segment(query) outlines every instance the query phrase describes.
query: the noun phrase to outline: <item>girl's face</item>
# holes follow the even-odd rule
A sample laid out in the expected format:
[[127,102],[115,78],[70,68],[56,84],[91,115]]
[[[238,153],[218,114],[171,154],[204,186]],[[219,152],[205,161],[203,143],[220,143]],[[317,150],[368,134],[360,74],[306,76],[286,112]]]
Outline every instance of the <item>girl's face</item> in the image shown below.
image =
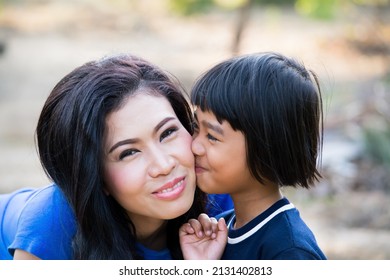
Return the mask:
[[105,140],[105,161],[104,165],[106,188],[106,192],[115,198],[122,207],[126,209],[129,216],[133,222],[140,221],[144,224],[175,218],[185,213],[193,203],[195,187],[194,157],[191,150],[192,137],[181,124],[168,100],[161,96],[159,97],[140,92],[128,98],[123,107],[107,116],[106,123],[108,130]]
[[195,155],[195,164],[197,183],[202,190],[207,193],[228,193],[233,194],[245,191],[246,188],[252,186],[255,181],[249,170],[246,160],[246,144],[244,134],[240,131],[234,131],[230,124],[226,121],[219,123],[214,114],[208,111],[203,111],[199,109],[195,111],[195,117],[197,125],[192,144],[192,150]]

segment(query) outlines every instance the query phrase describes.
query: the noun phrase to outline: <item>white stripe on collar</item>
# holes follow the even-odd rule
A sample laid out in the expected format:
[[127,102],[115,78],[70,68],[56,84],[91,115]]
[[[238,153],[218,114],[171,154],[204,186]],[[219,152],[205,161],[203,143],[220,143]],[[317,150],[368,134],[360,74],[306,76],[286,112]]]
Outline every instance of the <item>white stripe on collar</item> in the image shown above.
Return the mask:
[[[291,203],[281,207],[275,211],[260,223],[258,224],[253,228],[249,231],[239,237],[233,238],[228,237],[228,243],[231,244],[236,244],[244,240],[252,235],[256,232],[268,222],[277,215],[287,210],[295,208],[295,206]],[[233,215],[228,224],[228,230],[230,227],[231,223],[234,219],[236,215]]]

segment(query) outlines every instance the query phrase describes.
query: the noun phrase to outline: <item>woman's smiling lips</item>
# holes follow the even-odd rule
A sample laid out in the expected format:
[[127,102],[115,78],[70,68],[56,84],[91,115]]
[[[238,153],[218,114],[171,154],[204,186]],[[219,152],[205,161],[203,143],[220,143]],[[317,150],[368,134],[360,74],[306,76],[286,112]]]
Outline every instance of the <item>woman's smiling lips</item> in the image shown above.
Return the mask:
[[183,176],[184,177],[179,177],[165,184],[160,188],[154,192],[152,194],[156,196],[158,198],[166,200],[173,200],[177,198],[181,195],[185,188],[186,184],[185,177]]

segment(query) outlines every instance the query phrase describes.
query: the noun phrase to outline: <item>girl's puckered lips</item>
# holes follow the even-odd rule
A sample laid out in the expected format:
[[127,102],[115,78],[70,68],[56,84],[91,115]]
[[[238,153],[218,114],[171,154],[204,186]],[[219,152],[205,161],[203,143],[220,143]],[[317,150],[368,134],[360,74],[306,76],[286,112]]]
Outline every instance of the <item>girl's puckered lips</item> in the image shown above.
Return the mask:
[[198,164],[195,164],[195,170],[196,174],[199,174],[205,172],[207,169],[202,166]]

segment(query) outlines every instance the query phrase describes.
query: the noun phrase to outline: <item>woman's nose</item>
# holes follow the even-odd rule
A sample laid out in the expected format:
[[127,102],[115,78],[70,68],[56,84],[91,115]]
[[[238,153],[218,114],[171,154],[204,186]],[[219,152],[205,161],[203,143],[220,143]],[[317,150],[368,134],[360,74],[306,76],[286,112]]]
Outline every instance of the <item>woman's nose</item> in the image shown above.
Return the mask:
[[175,167],[176,162],[173,156],[163,151],[156,150],[152,152],[151,165],[149,171],[150,169],[150,175],[153,177],[157,177],[163,175],[168,175]]

